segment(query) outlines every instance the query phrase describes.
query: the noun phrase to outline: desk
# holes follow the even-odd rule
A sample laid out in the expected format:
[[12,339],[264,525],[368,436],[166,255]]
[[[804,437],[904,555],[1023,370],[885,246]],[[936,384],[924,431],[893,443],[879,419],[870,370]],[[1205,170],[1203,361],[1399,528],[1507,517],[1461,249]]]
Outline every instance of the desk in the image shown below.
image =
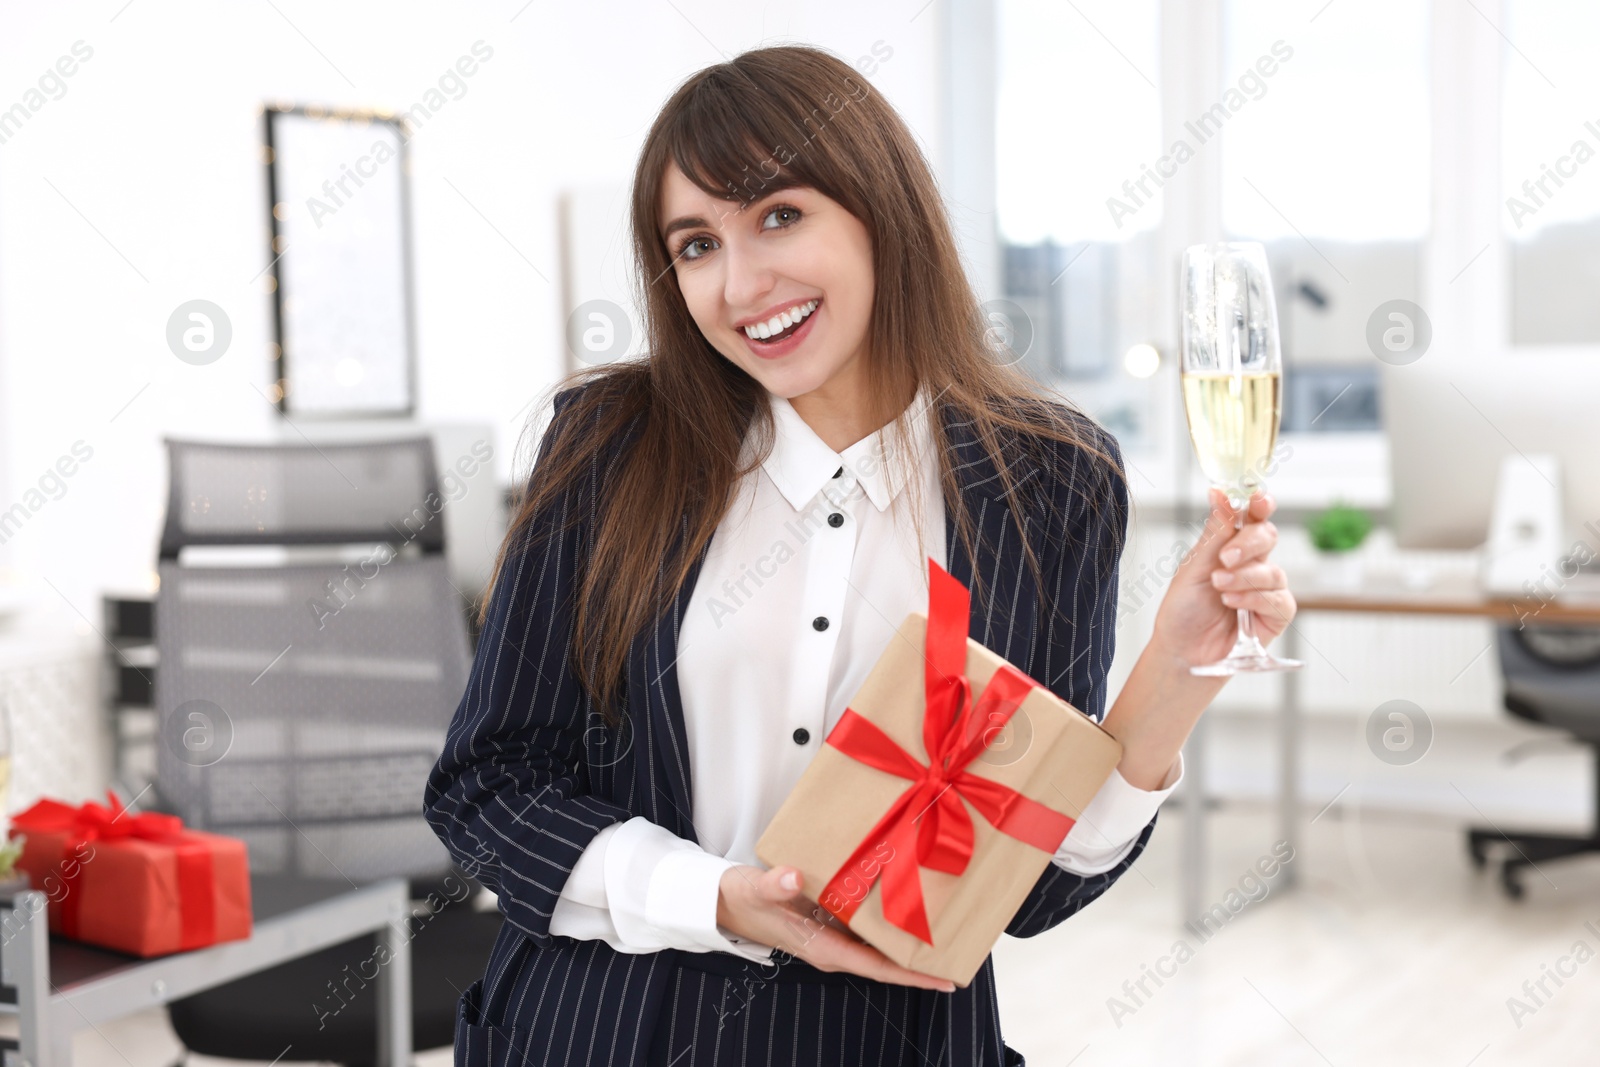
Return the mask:
[[391,959],[378,973],[375,994],[378,998],[378,1063],[384,1067],[406,1067],[411,1057],[411,964],[404,920],[409,906],[409,889],[404,879],[390,879],[353,890],[347,883],[256,875],[251,881],[254,924],[251,938],[157,958],[142,959],[49,935],[45,916],[46,894],[32,889],[0,903],[0,981],[15,990],[21,1044],[5,1050],[5,1067],[70,1067],[73,1031],[161,1005],[369,933],[376,933]]
[[[1442,581],[1420,589],[1409,588],[1400,574],[1379,570],[1367,575],[1363,588],[1352,590],[1319,589],[1290,572],[1289,585],[1297,601],[1297,619],[1281,637],[1281,656],[1305,660],[1298,622],[1309,612],[1329,612],[1470,617],[1505,623],[1600,625],[1600,599],[1546,600],[1487,596],[1469,580]],[[1299,756],[1303,671],[1283,672],[1284,692],[1278,721],[1279,733],[1278,838],[1299,849]],[[1187,799],[1183,848],[1182,907],[1184,921],[1197,922],[1206,907],[1204,879],[1206,856],[1203,821],[1206,798],[1202,785]],[[1197,726],[1192,745],[1185,747],[1185,762],[1204,780],[1203,731]],[[1298,879],[1298,864],[1283,865],[1273,884],[1279,888],[1291,888]]]

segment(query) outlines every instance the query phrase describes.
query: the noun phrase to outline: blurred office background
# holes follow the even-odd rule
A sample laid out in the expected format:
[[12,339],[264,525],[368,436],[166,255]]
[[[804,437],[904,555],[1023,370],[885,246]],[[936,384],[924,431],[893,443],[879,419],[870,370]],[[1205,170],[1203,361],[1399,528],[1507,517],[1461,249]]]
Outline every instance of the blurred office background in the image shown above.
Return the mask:
[[[537,0],[455,5],[111,0],[69,7],[0,3],[0,568],[0,685],[10,726],[12,812],[42,797],[134,796],[175,767],[155,681],[173,653],[150,622],[164,537],[174,551],[167,440],[319,450],[408,437],[428,440],[441,507],[442,612],[471,640],[466,608],[481,591],[544,394],[569,369],[642,351],[628,275],[626,195],[637,148],[660,103],[690,72],[762,43],[815,43],[847,60],[903,113],[937,170],[975,284],[1008,351],[1115,431],[1128,460],[1136,509],[1123,579],[1114,687],[1126,676],[1205,499],[1178,399],[1177,262],[1187,244],[1259,240],[1269,255],[1285,357],[1283,423],[1269,488],[1278,500],[1282,560],[1305,607],[1288,640],[1304,671],[1230,681],[1190,748],[1188,785],[1165,809],[1147,857],[1092,908],[1049,935],[996,949],[1006,1038],[1037,1064],[1586,1063],[1592,1056],[1600,942],[1600,860],[1580,854],[1596,832],[1600,641],[1589,560],[1600,555],[1600,422],[1600,66],[1600,9],[1572,0],[913,0],[776,6],[702,0],[556,5]],[[72,1048],[85,1064],[167,1064],[183,1047],[164,1010],[150,1008],[78,1033]],[[368,539],[317,565],[362,566],[383,536],[353,523]],[[289,534],[249,566],[306,562]]]

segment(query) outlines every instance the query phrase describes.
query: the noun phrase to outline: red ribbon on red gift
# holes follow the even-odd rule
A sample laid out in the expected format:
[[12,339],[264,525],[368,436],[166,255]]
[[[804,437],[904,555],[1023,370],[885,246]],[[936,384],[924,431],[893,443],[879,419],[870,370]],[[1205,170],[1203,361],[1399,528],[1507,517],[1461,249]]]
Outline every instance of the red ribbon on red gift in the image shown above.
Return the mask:
[[[25,833],[65,833],[67,853],[86,842],[138,839],[171,847],[176,854],[180,908],[180,950],[211,944],[216,938],[216,916],[212,854],[207,845],[187,839],[181,817],[165,813],[130,813],[114,793],[107,790],[108,805],[89,802],[77,807],[45,798],[12,818],[12,829]],[[78,886],[83,864],[74,862],[70,874],[64,868],[61,873],[66,892],[60,900],[61,934],[70,938],[78,936],[80,899]]]
[[[823,888],[820,903],[846,923],[881,876],[883,914],[888,921],[932,945],[918,867],[959,875],[964,872],[974,849],[974,824],[960,798],[964,798],[1000,832],[1053,854],[1076,821],[1006,786],[968,772],[965,768],[992,740],[1037,683],[1007,663],[1000,666],[975,704],[965,673],[970,595],[965,587],[929,557],[930,591],[925,657],[925,709],[922,737],[931,762],[924,765],[869,720],[848,708],[824,741],[869,766],[913,780]],[[874,858],[883,842],[894,850],[886,862]]]

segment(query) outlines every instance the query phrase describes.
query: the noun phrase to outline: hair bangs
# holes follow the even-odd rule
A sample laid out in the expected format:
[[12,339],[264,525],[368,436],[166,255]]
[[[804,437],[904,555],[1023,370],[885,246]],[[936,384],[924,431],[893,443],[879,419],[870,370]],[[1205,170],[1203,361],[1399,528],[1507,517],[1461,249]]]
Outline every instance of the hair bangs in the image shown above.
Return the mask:
[[837,168],[824,152],[816,151],[815,108],[811,114],[798,110],[781,86],[776,90],[743,80],[731,81],[713,77],[702,80],[670,126],[663,131],[669,157],[689,181],[709,195],[747,205],[787,188],[810,187],[844,203],[856,200],[846,196]]

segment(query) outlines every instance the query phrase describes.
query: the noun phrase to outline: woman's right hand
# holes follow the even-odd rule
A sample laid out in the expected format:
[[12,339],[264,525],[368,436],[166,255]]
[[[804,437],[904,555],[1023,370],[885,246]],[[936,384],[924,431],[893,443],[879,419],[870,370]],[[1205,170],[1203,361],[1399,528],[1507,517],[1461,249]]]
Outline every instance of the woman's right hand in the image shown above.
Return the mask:
[[956,987],[950,980],[903,968],[845,928],[836,927],[830,914],[800,893],[801,873],[791,865],[767,869],[741,865],[728,868],[720,878],[717,924],[746,939],[775,947],[824,971],[848,971],[877,981],[952,992]]

